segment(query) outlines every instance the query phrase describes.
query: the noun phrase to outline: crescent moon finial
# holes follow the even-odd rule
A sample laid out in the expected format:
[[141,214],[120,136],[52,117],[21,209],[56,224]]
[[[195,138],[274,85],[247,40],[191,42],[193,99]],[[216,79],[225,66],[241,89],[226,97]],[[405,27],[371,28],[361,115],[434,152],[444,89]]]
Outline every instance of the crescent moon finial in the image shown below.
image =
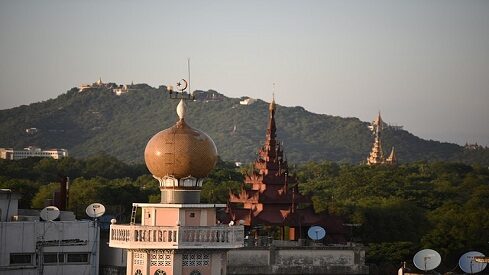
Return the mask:
[[186,88],[187,90],[188,84],[188,83],[185,79],[181,79],[177,84],[178,90],[183,92]]

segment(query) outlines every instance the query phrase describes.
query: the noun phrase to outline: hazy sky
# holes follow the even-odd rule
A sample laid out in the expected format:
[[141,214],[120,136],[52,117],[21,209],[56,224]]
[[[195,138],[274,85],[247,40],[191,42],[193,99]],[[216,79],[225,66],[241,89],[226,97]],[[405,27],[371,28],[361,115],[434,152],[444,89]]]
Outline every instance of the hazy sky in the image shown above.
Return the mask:
[[420,137],[463,144],[467,141],[489,146],[489,1],[343,1],[75,1],[0,1],[0,110],[52,98],[82,83],[92,83],[100,76],[105,81],[120,83],[147,83],[153,86],[173,83],[186,76],[187,57],[192,59],[192,89],[214,89],[230,97],[249,96],[270,101],[272,92],[272,83],[276,83],[276,99],[279,104],[289,106],[301,105],[312,112],[358,118],[370,122],[380,109],[387,123],[400,125]]

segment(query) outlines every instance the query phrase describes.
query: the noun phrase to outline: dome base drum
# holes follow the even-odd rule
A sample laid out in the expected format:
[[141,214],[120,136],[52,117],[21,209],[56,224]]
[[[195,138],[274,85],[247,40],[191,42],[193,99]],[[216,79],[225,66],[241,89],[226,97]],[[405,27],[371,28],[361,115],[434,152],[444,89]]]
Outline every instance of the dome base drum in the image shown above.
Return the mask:
[[200,198],[201,190],[181,190],[177,189],[173,190],[169,189],[162,189],[161,192],[161,203],[166,204],[196,204],[200,203]]

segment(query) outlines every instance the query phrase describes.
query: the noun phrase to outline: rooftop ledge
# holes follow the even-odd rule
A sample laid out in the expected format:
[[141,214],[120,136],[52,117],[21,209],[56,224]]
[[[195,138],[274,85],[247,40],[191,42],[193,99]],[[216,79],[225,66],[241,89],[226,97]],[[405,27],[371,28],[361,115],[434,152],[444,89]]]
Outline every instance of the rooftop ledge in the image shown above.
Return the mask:
[[229,249],[243,247],[244,243],[244,226],[229,226],[225,225],[215,226],[156,226],[126,225],[112,224],[110,227],[109,246],[128,249]]

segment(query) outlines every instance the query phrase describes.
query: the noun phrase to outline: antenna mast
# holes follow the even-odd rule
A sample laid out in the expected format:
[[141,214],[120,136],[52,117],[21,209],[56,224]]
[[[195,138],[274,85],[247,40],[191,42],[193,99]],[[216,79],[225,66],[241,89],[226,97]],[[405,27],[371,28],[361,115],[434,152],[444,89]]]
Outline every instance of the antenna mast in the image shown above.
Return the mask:
[[190,84],[191,86],[190,71],[190,58],[187,59],[188,63],[187,61],[188,71],[188,92],[190,96],[191,94],[191,88]]

